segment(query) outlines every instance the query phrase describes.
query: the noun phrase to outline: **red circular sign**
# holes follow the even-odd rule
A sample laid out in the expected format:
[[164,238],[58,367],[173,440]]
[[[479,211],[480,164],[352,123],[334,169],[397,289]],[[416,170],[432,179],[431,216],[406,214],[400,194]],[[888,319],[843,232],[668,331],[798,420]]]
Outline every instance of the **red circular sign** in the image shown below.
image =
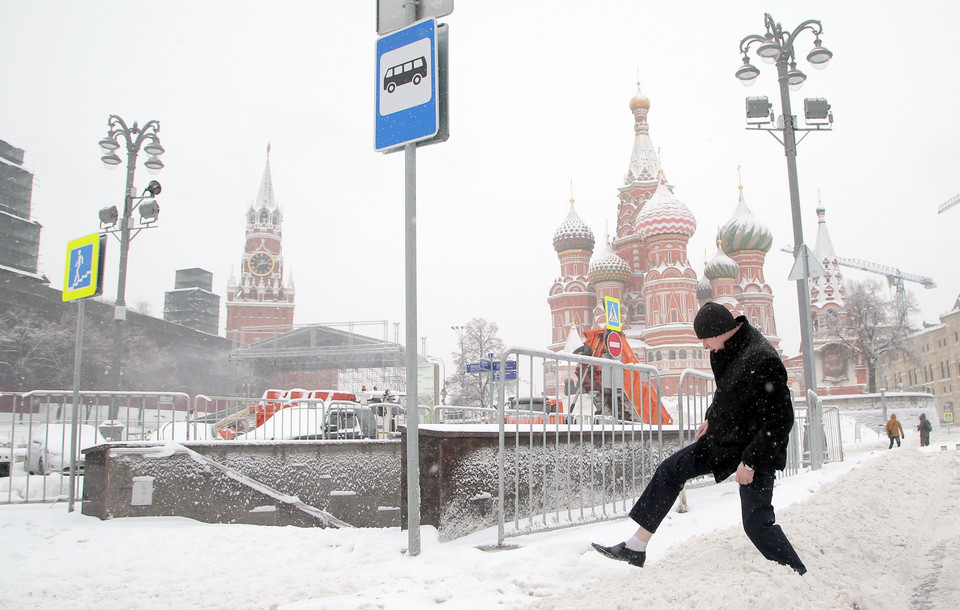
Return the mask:
[[619,333],[615,332],[611,332],[608,337],[607,342],[607,347],[610,355],[616,358],[620,357],[622,350],[622,339]]

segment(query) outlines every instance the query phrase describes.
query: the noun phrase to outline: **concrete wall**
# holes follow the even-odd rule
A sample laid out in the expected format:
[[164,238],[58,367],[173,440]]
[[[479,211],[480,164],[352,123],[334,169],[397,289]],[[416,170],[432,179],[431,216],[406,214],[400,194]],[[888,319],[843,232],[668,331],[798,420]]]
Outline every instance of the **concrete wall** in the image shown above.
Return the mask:
[[[839,396],[820,396],[823,406],[837,407],[841,413],[851,411],[881,409],[884,403],[888,412],[900,409],[935,409],[935,398],[931,394],[923,393],[899,392],[887,392],[883,398],[878,394],[870,394]],[[794,405],[801,408],[805,406],[805,401],[798,395]]]
[[[182,516],[213,523],[242,523],[309,526],[322,525],[317,519],[287,500],[294,498],[357,527],[386,527],[399,525],[400,501],[399,487],[400,445],[396,440],[370,441],[294,441],[251,443],[208,442],[181,443],[189,452],[177,452],[178,443],[111,443],[86,450],[82,513],[104,519],[135,516]],[[144,486],[153,487],[149,504],[144,503]],[[227,473],[205,462],[204,458],[226,467]]]

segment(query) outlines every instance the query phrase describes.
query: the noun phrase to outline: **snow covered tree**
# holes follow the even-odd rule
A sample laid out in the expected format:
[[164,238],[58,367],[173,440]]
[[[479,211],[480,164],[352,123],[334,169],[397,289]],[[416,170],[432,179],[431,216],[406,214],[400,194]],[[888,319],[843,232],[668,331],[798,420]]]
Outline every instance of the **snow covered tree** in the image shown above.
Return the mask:
[[840,311],[826,314],[823,323],[828,335],[842,343],[848,348],[852,357],[862,356],[867,366],[868,374],[868,392],[878,392],[878,371],[883,355],[889,352],[898,352],[909,357],[913,356],[905,340],[912,331],[908,320],[919,311],[915,300],[908,292],[901,308],[896,298],[891,297],[888,290],[880,280],[869,280],[864,282],[850,282],[847,286],[845,307]]
[[448,396],[447,403],[464,406],[490,406],[490,375],[486,373],[472,374],[466,372],[466,363],[478,361],[482,358],[487,358],[490,353],[494,353],[494,358],[499,358],[504,342],[497,336],[498,326],[481,318],[475,318],[465,325],[452,327],[458,334],[458,351],[452,352],[455,373],[446,379]]

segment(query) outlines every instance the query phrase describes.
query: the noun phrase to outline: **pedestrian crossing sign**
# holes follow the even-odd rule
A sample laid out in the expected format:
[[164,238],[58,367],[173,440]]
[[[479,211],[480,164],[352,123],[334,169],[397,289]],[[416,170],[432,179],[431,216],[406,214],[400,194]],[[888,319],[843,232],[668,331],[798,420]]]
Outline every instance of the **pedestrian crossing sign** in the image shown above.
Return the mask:
[[621,303],[619,299],[613,297],[605,296],[604,299],[604,303],[607,323],[606,328],[610,330],[618,331],[622,331]]
[[62,299],[65,302],[100,295],[103,289],[103,273],[105,254],[106,235],[92,234],[68,242]]

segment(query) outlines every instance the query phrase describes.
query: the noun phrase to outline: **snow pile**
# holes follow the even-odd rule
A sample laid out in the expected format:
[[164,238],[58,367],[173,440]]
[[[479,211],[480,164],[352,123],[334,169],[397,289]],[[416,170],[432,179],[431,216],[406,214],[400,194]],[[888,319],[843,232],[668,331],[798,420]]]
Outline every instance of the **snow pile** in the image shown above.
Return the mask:
[[960,590],[954,582],[960,562],[960,441],[944,435],[921,450],[913,434],[901,449],[887,450],[885,437],[847,445],[847,461],[779,480],[774,496],[778,519],[810,570],[804,577],[762,558],[741,531],[737,485],[731,482],[688,490],[689,513],[671,513],[650,545],[647,567],[640,569],[607,559],[590,549],[590,542],[613,543],[628,537],[636,527],[627,518],[506,540],[512,550],[480,551],[496,542],[495,528],[442,544],[433,528],[422,528],[422,554],[411,558],[405,552],[409,535],[396,529],[329,529],[205,524],[182,518],[134,518],[103,521],[66,511],[65,504],[0,506],[0,607],[63,608],[280,608],[287,610],[370,608],[411,609],[441,604],[446,608],[530,607],[535,608],[842,608],[881,609],[960,607]]

